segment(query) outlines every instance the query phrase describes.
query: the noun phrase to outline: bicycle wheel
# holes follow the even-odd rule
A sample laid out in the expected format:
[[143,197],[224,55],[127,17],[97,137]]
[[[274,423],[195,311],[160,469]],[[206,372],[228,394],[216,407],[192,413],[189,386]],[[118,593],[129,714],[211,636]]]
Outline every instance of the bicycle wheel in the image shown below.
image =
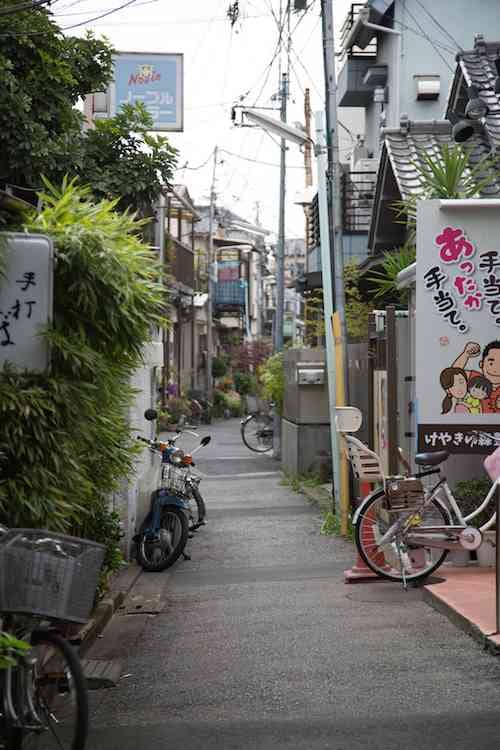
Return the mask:
[[168,505],[163,508],[161,522],[161,527],[158,533],[154,535],[141,533],[137,543],[137,560],[145,572],[159,572],[173,565],[184,550],[188,539],[189,525],[187,514],[178,507]]
[[[17,750],[84,750],[86,744],[88,729],[88,700],[86,684],[79,658],[70,644],[58,634],[49,630],[33,631],[31,637],[33,662],[30,691],[34,709],[41,725],[36,729],[17,728],[8,747]],[[22,717],[23,723],[34,725],[31,717]],[[26,701],[19,697],[18,705],[25,705]],[[17,684],[20,689],[22,680]]]
[[[384,507],[385,494],[381,492],[367,498],[361,506],[355,525],[355,542],[361,557],[371,570],[379,576],[394,581],[417,581],[425,578],[437,569],[447,556],[447,550],[437,549],[406,544],[403,535],[397,545],[394,539],[380,546],[379,542],[396,519],[392,513],[389,517]],[[429,505],[417,512],[411,530],[416,530],[420,526],[448,525],[452,522],[450,515],[442,503],[434,497]]]
[[242,439],[247,448],[255,452],[263,453],[273,449],[273,417],[269,415],[256,413],[247,418],[242,424],[241,429]]

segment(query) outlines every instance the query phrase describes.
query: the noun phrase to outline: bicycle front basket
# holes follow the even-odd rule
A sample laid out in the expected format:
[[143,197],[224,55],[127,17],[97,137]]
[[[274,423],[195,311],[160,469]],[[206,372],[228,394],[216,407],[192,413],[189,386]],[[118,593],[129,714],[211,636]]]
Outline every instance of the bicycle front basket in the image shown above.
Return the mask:
[[424,493],[423,483],[418,479],[395,476],[396,477],[386,477],[385,482],[385,505],[387,511],[394,512],[398,512],[416,509],[422,501]]
[[189,492],[187,485],[187,470],[176,467],[168,462],[162,465],[162,487],[168,491],[173,495],[187,496]]
[[103,545],[88,540],[37,529],[11,529],[0,539],[0,611],[32,615],[37,617],[84,623],[88,620],[94,601],[105,550]]

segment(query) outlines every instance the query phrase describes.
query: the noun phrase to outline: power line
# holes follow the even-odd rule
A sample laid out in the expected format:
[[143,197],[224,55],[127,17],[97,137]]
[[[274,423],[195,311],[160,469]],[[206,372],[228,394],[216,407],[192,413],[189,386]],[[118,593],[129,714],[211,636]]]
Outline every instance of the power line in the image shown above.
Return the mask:
[[442,42],[435,39],[425,32],[420,31],[416,29],[409,25],[395,19],[394,22],[396,24],[400,27],[413,33],[429,42],[432,46],[439,47],[443,50],[449,54],[456,54],[457,50]]
[[413,14],[406,8],[407,13],[420,30],[422,35],[427,39],[433,48],[436,53],[453,74],[454,70],[447,60],[444,57],[437,47],[433,42],[433,41],[425,31],[420,24]]
[[[138,0],[128,0],[128,1],[119,6],[100,15],[76,24],[57,28],[55,32],[67,30],[80,27],[99,19],[110,15],[128,7],[136,3]],[[8,31],[0,34],[0,38],[7,37],[17,37],[21,36],[25,37],[32,36],[38,36],[47,34],[48,32],[44,31],[32,32],[27,31],[17,32],[12,32]]]
[[190,167],[189,168],[187,160],[186,163],[181,167],[177,167],[176,171],[186,170],[195,171],[199,170],[206,166],[212,158],[213,156],[213,149],[209,154],[207,158],[203,163],[196,167]]
[[[264,166],[275,167],[279,168],[281,164],[259,160],[255,158],[248,157],[229,151],[225,149],[221,148],[220,151],[230,156],[254,163],[259,164]],[[290,165],[286,168],[295,169],[306,169],[303,165]]]
[[50,4],[51,0],[33,0],[33,2],[27,2],[1,9],[0,12],[0,16],[9,15],[13,13],[20,12],[27,10],[32,10]]
[[426,7],[421,1],[422,0],[417,0],[418,5],[420,6],[433,22],[437,28],[441,30],[451,41],[458,49],[458,50],[462,51],[462,47],[459,43],[447,29],[435,17]]

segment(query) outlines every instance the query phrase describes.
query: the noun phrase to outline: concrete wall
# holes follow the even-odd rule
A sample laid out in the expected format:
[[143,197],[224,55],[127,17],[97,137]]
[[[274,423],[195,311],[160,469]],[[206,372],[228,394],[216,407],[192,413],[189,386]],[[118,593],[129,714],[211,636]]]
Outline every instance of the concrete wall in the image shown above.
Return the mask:
[[296,424],[286,419],[282,419],[281,461],[283,470],[287,473],[295,475],[303,475],[313,473],[317,474],[321,458],[329,456],[331,452],[330,433],[330,426],[325,424],[319,425]]
[[[122,543],[122,550],[127,559],[130,555],[133,538],[149,508],[151,492],[157,487],[159,482],[160,460],[146,449],[136,461],[135,473],[128,482],[124,484],[122,491],[113,495],[112,502],[114,508],[120,515],[124,532],[124,537]],[[154,437],[154,423],[144,420],[144,410],[156,406],[160,369],[163,361],[163,352],[161,344],[153,341],[144,351],[144,365],[136,371],[132,379],[131,384],[137,391],[136,399],[129,412],[130,425],[133,432],[144,437],[150,438]]]

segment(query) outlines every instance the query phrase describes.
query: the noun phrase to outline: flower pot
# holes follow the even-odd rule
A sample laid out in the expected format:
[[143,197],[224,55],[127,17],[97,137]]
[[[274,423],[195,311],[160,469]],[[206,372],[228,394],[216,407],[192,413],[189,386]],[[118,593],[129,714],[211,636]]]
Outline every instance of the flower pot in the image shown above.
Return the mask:
[[483,532],[483,542],[477,550],[477,556],[479,567],[495,567],[496,561],[496,530],[491,530]]

